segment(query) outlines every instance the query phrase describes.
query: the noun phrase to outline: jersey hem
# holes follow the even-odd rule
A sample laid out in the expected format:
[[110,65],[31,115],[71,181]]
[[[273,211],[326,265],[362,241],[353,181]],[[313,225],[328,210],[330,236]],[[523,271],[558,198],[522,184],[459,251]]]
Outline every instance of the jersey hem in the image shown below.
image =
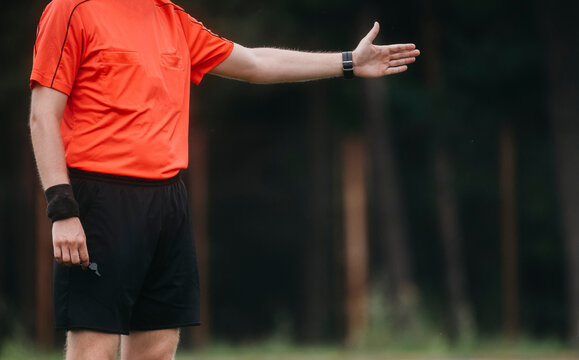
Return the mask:
[[97,172],[88,171],[75,168],[68,168],[69,175],[72,179],[76,178],[90,180],[127,185],[150,186],[162,186],[175,183],[181,179],[181,173],[179,172],[175,176],[167,178],[147,178],[128,176]]

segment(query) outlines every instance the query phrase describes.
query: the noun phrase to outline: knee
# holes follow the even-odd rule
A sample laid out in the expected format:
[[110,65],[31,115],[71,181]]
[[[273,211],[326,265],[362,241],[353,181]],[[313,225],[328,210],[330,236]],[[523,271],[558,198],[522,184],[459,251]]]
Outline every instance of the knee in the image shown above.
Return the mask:
[[95,359],[102,360],[114,360],[118,351],[119,337],[118,335],[108,334],[90,331],[69,331],[67,335],[66,358],[68,360],[74,360],[78,359],[89,360]]
[[170,350],[160,346],[158,347],[149,347],[146,349],[127,349],[128,351],[123,352],[122,360],[174,360],[175,353],[172,349]]
[[121,360],[173,360],[175,355],[174,349],[163,345],[164,344],[152,344],[144,348],[138,349],[132,348],[125,352]]
[[175,355],[178,343],[178,331],[165,330],[163,331],[133,333],[129,336],[123,336],[121,343],[121,356],[122,360],[173,360]]

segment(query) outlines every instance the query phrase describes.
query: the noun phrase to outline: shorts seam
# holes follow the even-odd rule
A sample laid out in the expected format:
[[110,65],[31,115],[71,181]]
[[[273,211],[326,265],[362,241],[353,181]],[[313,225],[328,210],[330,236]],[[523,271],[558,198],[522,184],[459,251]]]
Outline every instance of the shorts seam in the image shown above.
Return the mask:
[[71,331],[80,330],[87,330],[106,333],[111,334],[128,335],[130,331],[124,330],[119,330],[115,329],[105,328],[94,326],[83,326],[79,325],[77,326],[55,326],[56,331],[57,330]]

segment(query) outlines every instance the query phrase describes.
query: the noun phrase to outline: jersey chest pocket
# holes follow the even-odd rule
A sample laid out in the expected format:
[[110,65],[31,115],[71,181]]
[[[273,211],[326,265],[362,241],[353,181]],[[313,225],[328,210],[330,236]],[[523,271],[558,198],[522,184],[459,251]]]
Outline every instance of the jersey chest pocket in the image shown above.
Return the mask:
[[146,84],[147,78],[146,73],[138,52],[128,51],[108,51],[102,51],[99,55],[99,64],[101,87],[104,96],[109,105],[114,108],[131,108],[141,105],[146,99]]
[[162,80],[164,84],[164,89],[166,89],[166,104],[173,106],[180,110],[184,100],[185,100],[186,88],[189,84],[185,70],[185,66],[183,58],[174,54],[161,54],[161,64]]

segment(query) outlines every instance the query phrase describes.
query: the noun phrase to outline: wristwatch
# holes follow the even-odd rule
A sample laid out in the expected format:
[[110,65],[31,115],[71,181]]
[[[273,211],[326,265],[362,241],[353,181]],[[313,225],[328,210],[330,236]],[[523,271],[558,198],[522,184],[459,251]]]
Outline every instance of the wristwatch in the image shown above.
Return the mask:
[[352,79],[354,76],[354,67],[352,53],[351,51],[346,51],[342,53],[343,67],[343,75],[345,79]]

